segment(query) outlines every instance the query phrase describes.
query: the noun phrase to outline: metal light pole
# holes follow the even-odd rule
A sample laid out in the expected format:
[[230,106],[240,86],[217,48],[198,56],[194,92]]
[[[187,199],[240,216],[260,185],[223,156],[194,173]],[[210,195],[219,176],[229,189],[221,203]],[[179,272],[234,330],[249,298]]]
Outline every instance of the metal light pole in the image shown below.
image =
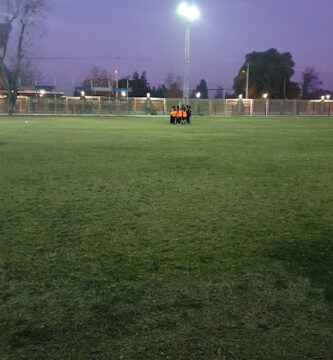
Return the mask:
[[189,27],[191,22],[199,18],[199,12],[198,8],[194,5],[188,5],[185,1],[179,5],[178,10],[178,14],[185,18],[185,58],[184,75],[183,98],[183,104],[188,106],[189,102]]
[[189,40],[190,32],[189,25],[189,21],[185,21],[185,56],[184,73],[184,77],[183,96],[183,104],[188,106],[189,102]]

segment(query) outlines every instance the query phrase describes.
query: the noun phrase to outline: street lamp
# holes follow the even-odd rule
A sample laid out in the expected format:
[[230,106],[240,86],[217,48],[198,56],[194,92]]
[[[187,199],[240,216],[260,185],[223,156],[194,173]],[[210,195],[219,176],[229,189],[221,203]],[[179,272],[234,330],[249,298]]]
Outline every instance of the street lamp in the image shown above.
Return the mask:
[[330,100],[331,96],[332,95],[327,94],[329,95],[326,95],[326,99],[329,100]]
[[185,57],[184,76],[183,99],[183,103],[188,106],[189,100],[189,24],[194,21],[200,18],[199,9],[194,5],[190,5],[183,1],[178,8],[178,14],[182,16],[185,21]]
[[198,100],[201,96],[201,93],[199,92],[196,93],[196,97]]
[[126,92],[125,91],[121,91],[121,96],[124,97],[126,96]]

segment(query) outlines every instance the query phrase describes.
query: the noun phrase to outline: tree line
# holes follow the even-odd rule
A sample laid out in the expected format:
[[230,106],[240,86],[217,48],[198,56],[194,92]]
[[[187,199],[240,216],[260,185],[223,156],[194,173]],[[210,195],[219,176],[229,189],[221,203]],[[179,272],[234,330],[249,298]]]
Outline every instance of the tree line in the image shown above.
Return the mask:
[[[39,29],[36,24],[44,17],[51,0],[0,0],[0,89],[5,92],[9,100],[9,113],[14,112],[18,91],[23,84],[32,84],[36,78],[41,78],[40,72],[29,62],[27,49],[37,42],[39,34],[34,30]],[[221,85],[216,89],[215,98],[234,97],[241,95],[245,96],[247,87],[249,98],[261,98],[264,93],[268,93],[270,98],[303,99],[318,99],[321,95],[332,94],[332,92],[321,88],[322,83],[318,72],[312,68],[306,68],[302,75],[302,83],[292,81],[295,71],[295,63],[290,52],[281,53],[276,49],[269,49],[265,51],[246,54],[244,63],[240,68],[234,80],[233,87],[234,94],[227,94]],[[146,71],[140,73],[136,71],[132,74],[119,80],[118,87],[127,88],[127,83],[131,91],[129,96],[144,97],[149,93],[154,97],[182,98],[182,78],[174,73],[170,73],[166,76],[165,83],[157,86],[150,86]],[[92,84],[99,87],[107,86],[111,83],[115,86],[114,78],[108,70],[94,66],[83,81],[82,85],[88,87]],[[199,92],[202,99],[207,99],[209,94],[206,80],[202,79],[192,92],[190,96],[194,97]]]
[[[168,73],[165,80],[165,83],[157,86],[150,86],[147,77],[147,72],[143,71],[141,74],[136,71],[132,74],[118,80],[118,88],[125,88],[129,87],[131,91],[130,91],[129,96],[134,97],[146,97],[148,92],[152,97],[163,98],[180,98],[183,96],[182,83],[182,76],[176,75],[172,72]],[[95,87],[107,87],[110,85],[117,87],[113,74],[106,69],[96,66],[92,66],[88,75],[84,79],[82,83],[83,87],[88,88],[92,85]],[[208,98],[208,89],[206,81],[203,78],[192,93],[192,97],[195,97],[196,93],[200,92],[201,98],[206,99]]]
[[[322,95],[331,94],[331,91],[320,88],[322,84],[318,72],[312,68],[306,68],[302,74],[302,83],[297,83],[291,80],[295,73],[295,63],[290,52],[281,53],[277,50],[273,48],[263,52],[253,52],[246,55],[244,63],[240,68],[234,80],[233,87],[234,94],[228,94],[221,85],[216,89],[215,98],[238,98],[239,95],[246,96],[246,88],[248,88],[248,97],[252,99],[257,99],[262,98],[263,94],[267,93],[270,99],[317,99]],[[167,98],[182,98],[182,78],[172,73],[167,75],[165,83],[158,86],[151,87],[147,79],[147,74],[145,71],[140,74],[136,71],[130,76],[120,79],[118,87],[125,89],[128,85],[131,90],[130,96],[137,97],[145,97],[149,92],[152,97]],[[102,69],[94,66],[83,82],[82,86],[90,86],[91,83],[98,84],[102,83],[106,84],[113,81],[112,76],[106,69]],[[200,98],[205,99],[209,97],[206,79],[202,79],[192,92],[190,97],[194,98],[200,92]]]

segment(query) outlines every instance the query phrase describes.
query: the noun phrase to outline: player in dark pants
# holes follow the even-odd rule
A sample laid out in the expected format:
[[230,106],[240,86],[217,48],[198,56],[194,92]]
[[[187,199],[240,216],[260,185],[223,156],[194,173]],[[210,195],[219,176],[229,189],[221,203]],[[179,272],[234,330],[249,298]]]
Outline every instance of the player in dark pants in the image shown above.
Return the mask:
[[176,120],[176,110],[175,106],[172,106],[171,110],[170,111],[170,124],[175,124]]
[[192,113],[191,106],[188,105],[187,108],[187,118],[186,120],[187,124],[191,125],[191,117]]
[[182,112],[181,124],[185,124],[187,121],[187,115],[186,106],[184,105],[183,104],[181,108]]
[[176,114],[177,124],[180,124],[181,122],[182,115],[182,111],[178,105],[177,107]]

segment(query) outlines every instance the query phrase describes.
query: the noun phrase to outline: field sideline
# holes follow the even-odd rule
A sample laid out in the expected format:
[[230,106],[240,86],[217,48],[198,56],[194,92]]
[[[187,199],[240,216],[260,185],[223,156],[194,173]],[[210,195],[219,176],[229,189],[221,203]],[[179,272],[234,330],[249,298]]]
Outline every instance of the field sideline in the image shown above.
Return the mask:
[[170,126],[167,118],[104,118],[0,117],[0,360],[7,360],[110,360],[277,359],[328,359],[333,357],[332,315],[333,159],[333,119],[326,117],[194,118],[192,126]]

